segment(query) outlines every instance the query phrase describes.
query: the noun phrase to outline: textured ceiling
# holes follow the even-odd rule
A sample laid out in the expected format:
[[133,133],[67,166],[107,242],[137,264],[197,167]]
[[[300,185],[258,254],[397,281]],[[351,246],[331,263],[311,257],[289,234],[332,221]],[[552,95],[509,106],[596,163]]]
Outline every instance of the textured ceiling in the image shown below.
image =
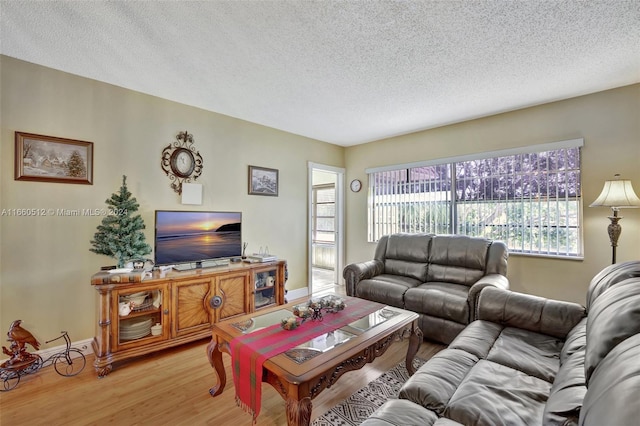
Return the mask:
[[640,0],[580,1],[425,1],[134,1],[48,1],[0,1],[0,53],[42,65],[327,142],[347,146],[640,82]]

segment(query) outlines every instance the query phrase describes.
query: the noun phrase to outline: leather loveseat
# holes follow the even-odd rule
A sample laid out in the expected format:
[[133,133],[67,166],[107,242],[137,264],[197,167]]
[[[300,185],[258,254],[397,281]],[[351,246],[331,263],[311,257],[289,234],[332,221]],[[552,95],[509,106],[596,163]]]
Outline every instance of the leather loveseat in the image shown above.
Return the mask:
[[640,261],[613,265],[605,269],[593,279],[588,290],[586,308],[579,305],[493,288],[482,289],[478,302],[477,321],[472,322],[448,347],[431,358],[402,386],[398,399],[389,400],[364,422],[362,426],[417,425],[425,426],[464,425],[538,425],[629,426],[640,425]]
[[409,234],[401,233],[384,236],[378,241],[373,260],[347,265],[343,271],[348,295],[362,298],[413,311],[420,315],[419,322],[424,337],[447,344],[472,320],[478,294],[485,286],[510,287],[506,277],[508,252],[503,242],[458,235]]

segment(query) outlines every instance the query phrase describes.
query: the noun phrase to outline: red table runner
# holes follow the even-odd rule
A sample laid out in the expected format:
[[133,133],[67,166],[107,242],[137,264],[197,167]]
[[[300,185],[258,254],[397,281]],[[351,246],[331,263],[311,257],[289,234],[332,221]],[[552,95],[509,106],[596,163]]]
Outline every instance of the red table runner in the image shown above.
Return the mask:
[[362,299],[349,299],[349,303],[343,311],[324,314],[323,321],[316,321],[308,320],[294,330],[284,330],[279,323],[251,333],[237,337],[231,340],[230,347],[237,404],[252,415],[254,423],[260,411],[261,400],[262,369],[264,361],[285,351],[310,340],[318,336],[335,330],[367,315],[385,307],[384,305]]

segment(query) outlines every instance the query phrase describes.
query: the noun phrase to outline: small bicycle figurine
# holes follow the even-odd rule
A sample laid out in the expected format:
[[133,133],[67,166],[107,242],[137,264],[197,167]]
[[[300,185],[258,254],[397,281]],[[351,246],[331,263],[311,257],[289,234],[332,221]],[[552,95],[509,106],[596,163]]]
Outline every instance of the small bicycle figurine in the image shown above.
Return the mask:
[[3,352],[12,357],[0,365],[0,379],[3,385],[0,391],[8,391],[16,387],[20,381],[21,376],[35,373],[47,364],[52,363],[57,373],[62,376],[70,377],[79,374],[84,368],[87,360],[81,350],[71,347],[71,341],[66,331],[62,331],[60,336],[45,343],[49,343],[62,338],[65,340],[65,350],[52,355],[44,361],[40,355],[27,352],[25,346],[27,342],[36,349],[39,349],[39,343],[28,331],[20,326],[21,320],[13,321],[7,334],[11,343],[10,348],[3,347]]

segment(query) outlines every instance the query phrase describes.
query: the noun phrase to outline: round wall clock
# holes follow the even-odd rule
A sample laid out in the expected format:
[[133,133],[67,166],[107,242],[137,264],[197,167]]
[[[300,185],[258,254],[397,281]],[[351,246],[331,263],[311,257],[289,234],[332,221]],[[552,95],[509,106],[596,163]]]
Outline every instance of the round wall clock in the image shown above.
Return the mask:
[[178,133],[174,142],[165,147],[162,153],[161,166],[166,175],[168,176],[171,182],[170,187],[180,195],[182,192],[182,186],[183,182],[190,183],[196,180],[201,174],[203,166],[203,161],[201,156],[193,145],[193,136],[186,131]]
[[195,168],[195,160],[194,156],[190,150],[183,148],[178,148],[171,153],[170,161],[170,165],[171,169],[175,175],[185,178],[190,176],[193,172]]
[[361,180],[355,179],[351,181],[350,185],[350,189],[354,192],[358,192],[361,190],[362,186]]

